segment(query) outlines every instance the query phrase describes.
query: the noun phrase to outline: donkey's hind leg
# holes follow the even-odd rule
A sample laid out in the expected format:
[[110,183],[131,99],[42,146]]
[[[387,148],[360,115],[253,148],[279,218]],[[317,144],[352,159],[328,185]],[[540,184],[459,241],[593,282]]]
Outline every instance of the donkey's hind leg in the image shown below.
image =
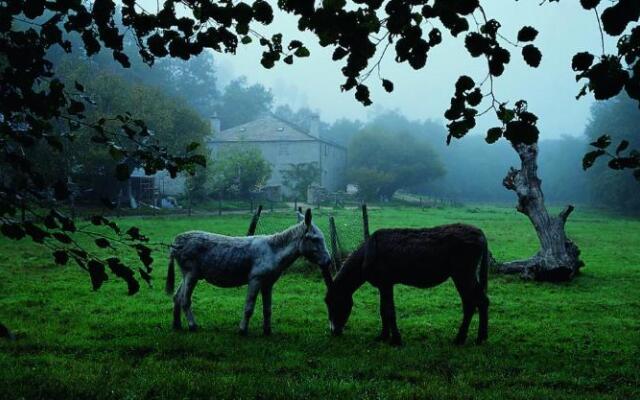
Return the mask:
[[190,331],[197,331],[197,325],[191,308],[192,304],[192,295],[198,280],[192,273],[186,273],[182,285],[182,296],[181,302],[182,308],[185,313]]
[[262,301],[263,307],[263,335],[267,336],[271,335],[272,331],[271,325],[272,303],[272,292],[273,286],[266,285],[261,288]]
[[476,287],[475,276],[472,280],[467,277],[454,277],[453,280],[461,298],[463,310],[463,318],[456,337],[454,340],[454,344],[461,345],[465,343],[467,337],[469,326],[476,308]]
[[183,284],[181,283],[173,297],[174,306],[173,309],[173,330],[182,330],[181,317],[181,310],[182,296]]
[[488,316],[489,300],[486,294],[478,283],[477,290],[477,302],[479,314],[479,324],[478,335],[476,341],[477,344],[480,344],[488,339]]

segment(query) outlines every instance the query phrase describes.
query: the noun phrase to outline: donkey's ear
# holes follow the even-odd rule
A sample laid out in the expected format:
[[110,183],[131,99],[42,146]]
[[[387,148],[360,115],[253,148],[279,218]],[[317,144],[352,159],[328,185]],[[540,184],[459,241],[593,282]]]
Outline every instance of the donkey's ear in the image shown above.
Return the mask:
[[311,210],[309,207],[306,211],[304,218],[305,225],[306,225],[308,229],[311,225],[312,215]]
[[297,216],[297,220],[298,222],[302,222],[305,218],[305,217],[301,212],[297,212],[296,214]]

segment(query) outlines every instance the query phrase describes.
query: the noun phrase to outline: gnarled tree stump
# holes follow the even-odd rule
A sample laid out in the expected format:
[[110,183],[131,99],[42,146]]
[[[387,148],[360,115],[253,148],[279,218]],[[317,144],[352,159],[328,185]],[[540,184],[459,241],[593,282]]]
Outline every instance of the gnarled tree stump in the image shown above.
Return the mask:
[[528,145],[520,143],[512,145],[521,159],[521,169],[511,168],[502,183],[506,188],[515,192],[518,198],[517,210],[527,216],[535,228],[540,244],[540,250],[529,259],[503,263],[498,265],[496,269],[500,273],[519,274],[525,278],[546,281],[566,281],[572,279],[584,264],[579,258],[580,250],[565,234],[565,224],[574,207],[569,204],[558,216],[550,215],[544,204],[544,197],[541,187],[541,181],[537,175],[537,162],[538,148],[537,143]]

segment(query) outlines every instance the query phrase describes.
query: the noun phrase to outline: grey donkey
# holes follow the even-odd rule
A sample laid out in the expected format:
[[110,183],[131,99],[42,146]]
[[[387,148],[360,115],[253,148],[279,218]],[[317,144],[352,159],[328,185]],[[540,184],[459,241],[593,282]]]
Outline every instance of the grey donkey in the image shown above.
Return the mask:
[[175,282],[175,272],[174,261],[178,262],[183,278],[182,282],[174,295],[173,329],[181,329],[181,309],[185,313],[190,331],[198,329],[191,307],[193,291],[198,281],[202,279],[218,287],[236,287],[248,285],[244,314],[239,327],[239,333],[245,336],[248,332],[249,321],[253,313],[258,292],[262,295],[264,321],[263,326],[263,333],[267,335],[271,334],[271,307],[273,286],[285,269],[301,256],[311,262],[320,265],[326,281],[331,261],[321,230],[312,221],[311,209],[307,209],[305,216],[298,214],[299,222],[285,230],[276,234],[245,237],[234,237],[199,231],[190,231],[178,235],[171,246],[166,288],[168,295],[173,293]]

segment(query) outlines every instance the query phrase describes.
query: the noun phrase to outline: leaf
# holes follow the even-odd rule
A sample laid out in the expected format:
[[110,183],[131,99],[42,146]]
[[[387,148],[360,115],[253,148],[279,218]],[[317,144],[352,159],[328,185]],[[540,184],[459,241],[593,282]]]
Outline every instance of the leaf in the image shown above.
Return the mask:
[[129,59],[127,55],[120,51],[113,51],[113,58],[117,61],[125,68],[129,68],[131,65]]
[[285,57],[284,57],[283,61],[287,64],[291,65],[292,63],[293,65],[293,55],[289,55]]
[[345,57],[348,53],[349,52],[345,49],[341,47],[337,47],[334,51],[332,57],[333,61],[336,61],[341,59]]
[[294,53],[295,56],[300,57],[308,57],[310,56],[310,52],[309,51],[306,47],[302,46],[298,48],[297,48],[295,52]]
[[103,248],[107,248],[111,246],[111,245],[108,239],[104,238],[96,238],[95,241],[95,243],[98,247]]
[[80,92],[84,92],[84,86],[79,83],[80,82],[75,81],[75,86],[76,90],[78,90]]
[[590,143],[591,146],[601,149],[605,149],[606,148],[611,144],[611,138],[610,136],[605,134],[605,135],[600,136],[596,141]]
[[93,225],[99,226],[103,224],[103,223],[107,221],[103,216],[99,215],[94,215],[90,217],[90,220]]
[[517,38],[519,42],[530,42],[535,40],[538,34],[538,31],[534,28],[530,26],[524,26],[519,32]]
[[522,50],[522,54],[526,63],[535,68],[539,67],[542,57],[540,50],[535,46],[530,44],[525,46]]
[[387,92],[391,92],[394,90],[394,86],[392,82],[391,81],[386,79],[382,79],[382,83],[383,87]]
[[601,149],[598,150],[589,152],[583,157],[582,166],[583,164],[583,170],[587,170],[588,168],[592,167],[596,159],[601,156],[605,154],[605,151]]
[[251,43],[252,42],[252,38],[250,36],[246,35],[247,36],[243,36],[241,40],[241,43],[246,45]]
[[98,290],[102,285],[104,281],[108,280],[108,276],[105,271],[105,267],[103,263],[96,260],[90,260],[88,263],[88,268],[92,284],[93,290]]
[[583,8],[587,10],[592,9],[598,6],[600,2],[600,0],[580,0],[580,2]]
[[5,236],[11,239],[19,240],[25,237],[25,232],[23,228],[19,224],[15,223],[5,223],[0,226],[0,232]]
[[496,142],[501,136],[502,138],[502,128],[498,127],[493,127],[495,128],[491,128],[487,131],[487,135],[485,139],[486,143],[492,144]]
[[130,268],[123,264],[119,258],[115,257],[112,257],[106,260],[109,267],[112,272],[118,277],[122,279],[127,283],[128,287],[128,294],[133,295],[139,291],[139,284],[135,278],[133,272]]
[[52,235],[56,240],[60,242],[65,244],[69,244],[72,243],[72,240],[69,235],[59,232],[54,232]]
[[150,274],[141,268],[138,268],[138,270],[142,278],[150,285],[151,283],[151,279],[152,279]]
[[191,142],[188,146],[187,144],[186,150],[187,152],[191,152],[195,150],[200,147],[200,144],[201,143],[193,141],[195,142]]
[[622,140],[618,146],[616,150],[616,155],[618,155],[623,151],[627,149],[629,145],[629,142],[626,140]]
[[301,41],[297,40],[292,40],[288,46],[288,49],[291,50],[299,48],[303,46],[303,44]]
[[572,69],[575,71],[585,71],[589,69],[593,63],[594,59],[594,55],[587,52],[581,52],[575,54],[572,59]]
[[53,252],[54,260],[55,258],[55,263],[59,265],[66,265],[69,259],[68,253],[66,251],[62,250],[57,250]]

